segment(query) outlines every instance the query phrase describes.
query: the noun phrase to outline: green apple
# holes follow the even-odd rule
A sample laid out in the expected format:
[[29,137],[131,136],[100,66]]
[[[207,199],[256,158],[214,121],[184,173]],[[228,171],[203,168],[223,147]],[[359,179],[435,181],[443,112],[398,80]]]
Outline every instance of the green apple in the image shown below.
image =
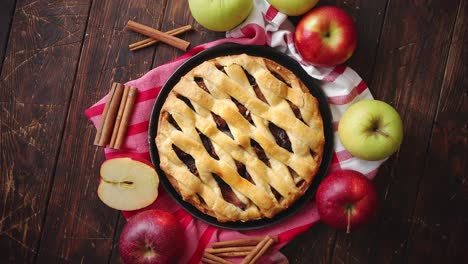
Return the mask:
[[365,160],[380,160],[389,156],[398,150],[403,138],[403,127],[401,118],[397,111],[391,106],[384,102],[376,100],[363,100],[351,105],[344,113],[339,123],[338,132],[341,142],[344,146],[352,155]]
[[210,30],[217,31],[227,31],[234,28],[246,19],[250,13],[253,7],[253,0],[189,0],[189,7],[192,15],[199,24]]
[[280,12],[290,16],[298,16],[304,14],[317,4],[318,0],[267,0],[268,2]]

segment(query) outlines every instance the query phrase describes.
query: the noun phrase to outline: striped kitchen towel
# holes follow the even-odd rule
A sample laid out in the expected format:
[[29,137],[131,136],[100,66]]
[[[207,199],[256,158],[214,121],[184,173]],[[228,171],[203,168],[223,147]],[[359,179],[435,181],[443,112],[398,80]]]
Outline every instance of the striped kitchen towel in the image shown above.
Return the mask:
[[[255,0],[255,5],[251,14],[240,26],[226,34],[226,38],[192,48],[189,52],[174,60],[152,70],[139,79],[130,81],[127,85],[138,87],[139,93],[122,150],[105,149],[106,159],[123,156],[143,158],[150,161],[147,136],[150,115],[154,102],[161,88],[172,73],[183,63],[192,56],[206,49],[220,44],[229,42],[252,45],[267,45],[285,53],[297,60],[308,74],[319,81],[320,85],[327,97],[332,113],[335,131],[334,142],[334,153],[332,162],[329,172],[344,169],[350,169],[362,172],[372,180],[383,161],[364,161],[352,156],[341,144],[336,131],[339,120],[345,110],[356,101],[373,98],[367,86],[357,73],[348,67],[341,65],[334,67],[316,67],[304,62],[295,47],[293,42],[294,26],[287,20],[287,16],[277,11],[264,0]],[[269,227],[257,230],[241,232],[226,230],[211,226],[194,218],[177,205],[161,187],[157,201],[147,208],[143,209],[156,208],[171,212],[177,217],[185,230],[186,247],[180,258],[180,263],[199,263],[205,248],[212,242],[253,236],[278,235],[279,241],[272,253],[262,258],[260,263],[283,263],[285,258],[278,250],[289,241],[309,228],[320,219],[314,201],[310,202],[294,216],[282,222]],[[101,121],[101,117],[107,97],[105,97],[84,112],[96,127]],[[138,212],[122,212],[127,219]],[[232,259],[233,262],[239,262],[239,259]]]

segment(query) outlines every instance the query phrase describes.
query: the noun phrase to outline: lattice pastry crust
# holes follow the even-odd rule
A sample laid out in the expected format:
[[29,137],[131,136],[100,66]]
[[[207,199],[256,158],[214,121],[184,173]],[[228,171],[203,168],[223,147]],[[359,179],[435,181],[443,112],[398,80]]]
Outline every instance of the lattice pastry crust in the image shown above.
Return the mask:
[[239,55],[219,57],[205,62],[194,68],[178,82],[168,96],[161,110],[156,141],[160,158],[160,165],[174,187],[184,199],[206,214],[213,216],[221,222],[254,220],[266,217],[270,218],[279,212],[287,208],[305,192],[310,185],[321,163],[324,143],[323,123],[316,98],[311,95],[307,88],[291,71],[268,59],[243,54]]

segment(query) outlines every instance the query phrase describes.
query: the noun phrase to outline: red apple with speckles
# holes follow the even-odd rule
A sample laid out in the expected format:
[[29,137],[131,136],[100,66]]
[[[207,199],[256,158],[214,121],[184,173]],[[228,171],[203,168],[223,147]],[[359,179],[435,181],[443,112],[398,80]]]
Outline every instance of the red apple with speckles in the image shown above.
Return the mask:
[[321,220],[326,224],[340,230],[346,230],[348,234],[351,229],[359,228],[366,225],[373,219],[376,214],[377,208],[377,195],[374,187],[371,181],[362,174],[356,171],[349,170],[338,171],[333,173],[323,180],[318,189],[316,195],[316,201],[317,207]]
[[125,226],[120,236],[119,245],[120,254],[125,264],[159,264],[176,263],[177,257],[184,248],[184,233],[182,228],[176,218],[169,213],[161,210],[152,209],[140,213],[130,218],[128,222]]
[[344,11],[338,7],[330,6],[323,6],[312,10],[303,17],[296,28],[295,35],[295,41],[297,49],[302,56],[304,60],[318,66],[332,66],[341,64],[350,58],[356,48],[357,42],[357,32],[355,24],[351,17]]

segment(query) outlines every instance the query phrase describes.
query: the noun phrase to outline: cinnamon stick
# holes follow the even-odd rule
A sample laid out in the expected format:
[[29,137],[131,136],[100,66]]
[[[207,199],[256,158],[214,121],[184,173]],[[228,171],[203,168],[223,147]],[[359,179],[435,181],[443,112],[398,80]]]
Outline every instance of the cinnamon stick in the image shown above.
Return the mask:
[[201,261],[203,262],[201,263],[214,264],[219,264],[219,262],[208,259],[204,257],[203,257]]
[[259,237],[255,238],[249,238],[241,239],[226,241],[212,243],[211,246],[213,248],[234,247],[241,246],[254,246],[258,244],[263,238]]
[[[151,38],[147,38],[138,42],[133,43],[129,45],[129,47],[130,51],[134,51],[150,46],[159,42],[161,42],[159,40]],[[170,30],[164,33],[174,36],[186,32],[192,29],[192,25],[187,25],[174,29]]]
[[128,28],[139,33],[160,41],[165,43],[182,50],[186,51],[190,45],[190,42],[183,40],[160,31],[145,25],[138,23],[134,21],[130,20],[127,24]]
[[110,103],[115,92],[116,83],[113,83],[107,97],[107,101],[106,101],[104,109],[101,117],[101,121],[96,134],[94,141],[94,145],[98,145],[99,147],[99,142],[101,137],[102,131],[104,124],[109,108]]
[[115,143],[114,146],[115,149],[120,149],[123,143],[124,137],[126,133],[127,127],[130,120],[134,104],[136,99],[137,89],[134,87],[129,87],[129,90],[122,116],[122,120],[119,125]]
[[232,262],[225,260],[222,258],[216,256],[207,252],[204,252],[204,253],[203,257],[210,260],[214,261],[218,263],[227,264],[233,264]]
[[248,255],[251,251],[243,251],[241,252],[231,252],[217,253],[214,255],[221,257],[225,257],[229,258],[234,257],[244,257]]
[[98,145],[101,146],[105,146],[109,141],[109,139],[113,130],[114,124],[114,123],[118,110],[121,99],[123,93],[124,87],[122,84],[117,83],[115,87],[115,91],[114,94],[110,100],[109,108],[107,112],[106,116],[104,120],[101,136]]
[[249,262],[252,264],[256,263],[258,259],[266,253],[273,244],[274,242],[271,238],[260,251],[259,253],[255,255],[255,257]]
[[252,246],[248,246],[244,247],[235,247],[217,248],[206,248],[205,251],[206,252],[214,254],[220,253],[233,252],[237,252],[250,251],[254,249],[256,247]]
[[247,255],[241,263],[242,264],[252,264],[256,262],[270,247],[275,241],[272,237],[268,236],[266,236],[263,240],[259,242],[255,248],[251,251],[249,255]]
[[114,127],[109,145],[110,148],[114,148],[118,132],[119,127],[122,117],[127,99],[130,87],[126,86],[124,86],[124,89],[121,101],[120,102],[119,108],[115,122]]

